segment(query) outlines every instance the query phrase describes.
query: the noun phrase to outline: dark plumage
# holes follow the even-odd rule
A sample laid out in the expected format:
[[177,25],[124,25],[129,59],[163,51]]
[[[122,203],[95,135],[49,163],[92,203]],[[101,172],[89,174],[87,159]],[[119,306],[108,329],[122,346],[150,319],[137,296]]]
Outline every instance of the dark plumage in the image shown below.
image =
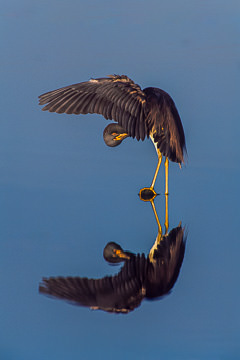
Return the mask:
[[[185,139],[183,128],[177,109],[170,95],[159,88],[149,87],[142,90],[139,85],[135,84],[131,79],[124,75],[110,75],[106,78],[100,78],[68,86],[52,91],[46,93],[39,96],[39,104],[44,106],[42,110],[47,110],[51,112],[73,114],[81,114],[94,113],[101,114],[107,119],[116,121],[130,137],[143,140],[148,136],[154,142],[160,162],[163,155],[172,161],[180,164],[184,161]],[[154,176],[154,180],[151,186],[153,188],[160,164],[159,165]],[[114,146],[112,142],[110,146]]]
[[[95,309],[99,309],[110,312],[121,313],[127,313],[139,306],[144,298],[151,299],[168,294],[174,285],[178,277],[184,256],[185,248],[184,230],[180,225],[167,235],[164,235],[152,254],[146,257],[142,254],[135,255],[125,251],[126,257],[123,266],[118,274],[114,276],[107,276],[101,279],[92,279],[77,277],[68,277],[44,278],[39,288],[40,293],[66,300],[82,306],[86,306]],[[122,249],[118,244],[110,243],[108,255],[111,260],[111,253],[115,246],[124,253]],[[119,261],[124,259],[120,256]]]

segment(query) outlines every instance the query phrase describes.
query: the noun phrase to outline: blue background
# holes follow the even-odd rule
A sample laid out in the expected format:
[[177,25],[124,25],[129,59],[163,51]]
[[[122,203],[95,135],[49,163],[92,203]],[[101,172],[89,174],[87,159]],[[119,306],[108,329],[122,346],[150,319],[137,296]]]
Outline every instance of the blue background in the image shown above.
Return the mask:
[[[199,1],[155,0],[89,1],[78,0],[10,1],[1,4],[1,52],[0,189],[1,193],[0,254],[0,358],[4,360],[81,359],[191,359],[240,359],[239,218],[239,140],[240,8],[239,1],[205,0]],[[170,229],[177,226],[180,220],[188,230],[187,250],[180,275],[172,294],[159,301],[151,302],[144,301],[141,307],[127,315],[114,315],[70,305],[38,294],[38,284],[43,276],[74,275],[100,277],[120,270],[108,266],[102,257],[102,250],[108,241],[116,241],[124,248],[137,252],[148,252],[156,238],[157,228],[150,205],[140,201],[137,194],[141,187],[150,185],[157,161],[155,150],[150,141],[138,142],[130,138],[114,149],[106,147],[101,134],[108,122],[98,115],[72,116],[42,112],[38,105],[37,96],[49,90],[113,73],[126,74],[142,87],[157,86],[170,93],[178,108],[184,126],[188,152],[187,164],[180,170],[177,164],[170,163],[169,196]],[[164,196],[156,198],[156,206],[163,226],[164,220]],[[164,193],[164,171],[161,167],[155,191]]]

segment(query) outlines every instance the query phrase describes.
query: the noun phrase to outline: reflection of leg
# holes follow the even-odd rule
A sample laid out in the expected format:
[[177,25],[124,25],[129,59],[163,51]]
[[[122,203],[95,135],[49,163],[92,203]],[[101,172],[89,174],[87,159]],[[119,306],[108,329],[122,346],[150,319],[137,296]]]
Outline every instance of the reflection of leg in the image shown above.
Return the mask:
[[165,163],[165,195],[168,195],[168,177],[169,161],[167,157],[166,156]]
[[158,233],[160,236],[161,238],[162,234],[162,228],[157,214],[155,206],[154,201],[151,201],[151,203],[155,217],[157,222],[158,228]]
[[163,237],[162,236],[162,229],[156,210],[155,205],[153,200],[152,199],[151,203],[153,210],[158,226],[158,233],[155,242],[150,251],[148,256],[151,262],[155,261],[154,260],[154,253]]
[[165,195],[165,236],[168,232],[169,225],[168,212],[168,195],[169,194]]
[[158,156],[158,162],[155,173],[153,179],[152,183],[150,187],[153,188],[154,188],[155,183],[158,173],[161,163],[162,159],[162,155],[159,151]]

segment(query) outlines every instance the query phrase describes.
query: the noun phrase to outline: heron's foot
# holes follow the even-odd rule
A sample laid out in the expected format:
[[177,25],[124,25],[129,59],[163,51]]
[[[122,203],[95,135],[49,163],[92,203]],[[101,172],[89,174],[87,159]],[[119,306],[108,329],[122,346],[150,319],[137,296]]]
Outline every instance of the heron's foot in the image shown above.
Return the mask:
[[154,200],[157,195],[160,195],[156,193],[153,187],[148,187],[150,188],[145,187],[147,188],[142,188],[139,192],[139,194],[140,200],[145,201],[150,201]]

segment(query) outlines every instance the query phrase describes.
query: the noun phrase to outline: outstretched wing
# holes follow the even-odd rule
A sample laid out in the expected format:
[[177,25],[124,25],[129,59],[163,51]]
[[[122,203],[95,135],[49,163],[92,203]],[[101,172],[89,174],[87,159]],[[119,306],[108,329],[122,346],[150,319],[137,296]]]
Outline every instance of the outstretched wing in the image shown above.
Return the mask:
[[131,137],[144,140],[145,136],[149,134],[145,120],[145,112],[146,104],[145,95],[141,88],[125,75],[109,75],[109,78],[100,78],[68,86],[52,91],[46,93],[39,96],[39,105],[46,105],[42,110],[47,110],[51,112],[73,114],[80,114],[95,113],[103,115],[107,119],[116,121],[122,126]]
[[144,255],[137,255],[137,256],[126,262],[118,274],[112,277],[108,276],[101,279],[92,279],[77,277],[58,277],[44,278],[39,287],[39,292],[45,294],[72,302],[78,305],[85,306],[95,309],[99,309],[110,312],[120,313],[127,313],[139,306],[145,294],[142,284],[143,284],[143,277],[146,261]]

